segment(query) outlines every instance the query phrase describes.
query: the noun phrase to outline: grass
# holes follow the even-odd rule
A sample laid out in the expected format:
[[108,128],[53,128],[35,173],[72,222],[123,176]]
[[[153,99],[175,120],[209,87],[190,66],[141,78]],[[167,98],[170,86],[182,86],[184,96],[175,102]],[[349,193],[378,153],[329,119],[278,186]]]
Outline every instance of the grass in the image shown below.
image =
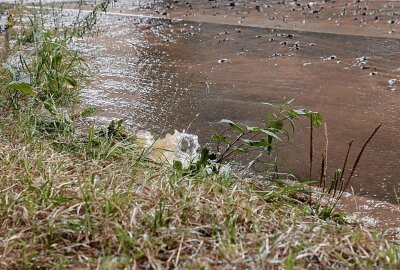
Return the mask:
[[135,148],[107,159],[91,158],[81,153],[72,154],[55,150],[52,141],[37,139],[27,142],[22,136],[4,129],[8,119],[2,119],[0,149],[1,178],[0,191],[0,269],[60,269],[64,268],[85,269],[122,269],[131,267],[157,269],[176,268],[202,269],[207,268],[300,269],[310,267],[325,269],[348,268],[371,269],[400,267],[400,247],[362,228],[322,220],[310,213],[308,205],[290,200],[284,195],[292,192],[256,180],[248,181],[208,174],[200,170],[196,175],[184,176],[168,165],[158,165],[141,158],[141,150]]
[[[37,61],[27,62],[25,74],[40,74],[45,80],[20,81],[18,87],[13,86],[16,80],[5,67],[1,69],[0,114],[0,269],[166,269],[170,268],[193,269],[391,269],[400,268],[400,247],[382,236],[379,232],[372,232],[360,225],[341,224],[328,216],[321,219],[306,201],[310,190],[302,184],[275,184],[266,180],[245,180],[230,174],[223,176],[215,172],[210,174],[203,165],[189,172],[167,163],[156,163],[148,157],[148,152],[116,122],[105,129],[82,126],[85,111],[76,114],[76,98],[69,99],[70,86],[78,93],[80,84],[70,83],[71,76],[79,66],[64,67],[59,61],[70,54],[66,45],[47,40],[56,47],[46,47],[45,39],[40,39],[42,43],[34,59],[44,60],[42,70],[38,70]],[[249,146],[266,146],[267,139],[249,142]],[[231,123],[241,133],[249,132],[249,127],[244,128]],[[277,128],[263,132],[271,137]],[[232,143],[228,143],[226,154],[230,151]],[[251,132],[256,133],[262,131],[252,128]],[[78,127],[83,134],[77,135]],[[52,66],[52,59],[58,59]]]

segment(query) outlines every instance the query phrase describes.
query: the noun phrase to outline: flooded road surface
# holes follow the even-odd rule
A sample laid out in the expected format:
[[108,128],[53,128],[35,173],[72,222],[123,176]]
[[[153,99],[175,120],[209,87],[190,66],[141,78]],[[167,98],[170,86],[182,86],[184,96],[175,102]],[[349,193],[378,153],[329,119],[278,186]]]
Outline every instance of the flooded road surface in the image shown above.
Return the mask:
[[[352,186],[357,194],[385,200],[394,201],[394,188],[400,189],[400,150],[398,146],[400,139],[400,90],[398,84],[390,87],[387,80],[394,79],[400,80],[400,40],[304,32],[192,22],[144,19],[120,15],[108,15],[101,20],[100,26],[101,34],[87,39],[81,44],[83,53],[89,58],[89,63],[94,69],[92,82],[83,95],[86,102],[99,107],[99,116],[125,118],[128,124],[160,134],[186,128],[193,121],[189,131],[198,134],[202,143],[208,142],[212,133],[223,128],[219,121],[225,118],[250,125],[262,124],[266,113],[273,111],[266,103],[280,104],[284,98],[293,99],[296,106],[321,112],[325,116],[329,133],[329,167],[331,172],[342,165],[348,142],[354,138],[357,152],[379,122],[384,125],[367,148],[361,162]],[[291,170],[299,179],[306,179],[308,174],[308,133],[307,122],[299,123],[297,132],[294,138],[296,146],[284,152]],[[316,140],[317,160],[323,150],[322,129]],[[229,60],[221,65],[217,62],[222,58]],[[320,169],[316,169],[314,177],[318,177]],[[333,60],[325,60],[334,55]]]

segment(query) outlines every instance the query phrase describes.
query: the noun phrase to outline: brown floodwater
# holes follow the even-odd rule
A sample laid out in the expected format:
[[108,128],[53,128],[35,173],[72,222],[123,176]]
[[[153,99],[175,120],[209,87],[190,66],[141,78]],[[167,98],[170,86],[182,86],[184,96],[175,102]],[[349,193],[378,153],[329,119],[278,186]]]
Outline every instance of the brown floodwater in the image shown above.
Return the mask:
[[[396,85],[389,88],[388,79],[400,79],[400,59],[398,53],[400,40],[394,39],[283,30],[205,23],[139,18],[127,16],[109,15],[104,17],[100,26],[101,34],[87,39],[80,45],[94,71],[92,82],[82,95],[87,102],[99,108],[98,116],[124,118],[126,122],[136,128],[152,130],[156,135],[187,128],[191,122],[190,131],[198,135],[202,144],[207,143],[212,133],[225,128],[219,121],[225,118],[250,125],[260,125],[271,108],[267,103],[278,104],[285,99],[294,99],[295,107],[305,107],[323,114],[327,123],[329,136],[329,172],[341,167],[349,140],[355,140],[354,149],[358,151],[376,126],[382,122],[382,128],[368,146],[364,153],[352,185],[356,194],[390,201],[394,201],[394,189],[400,189],[400,114],[399,110],[400,98]],[[300,122],[294,138],[295,146],[283,149],[281,155],[290,166],[286,168],[302,181],[308,178],[308,138],[309,130],[306,122]],[[316,138],[316,159],[319,163],[323,147],[324,137],[321,130]],[[319,176],[319,166],[315,164],[314,178]],[[226,63],[217,63],[221,59],[227,59]],[[332,60],[325,59],[333,55],[337,56]]]

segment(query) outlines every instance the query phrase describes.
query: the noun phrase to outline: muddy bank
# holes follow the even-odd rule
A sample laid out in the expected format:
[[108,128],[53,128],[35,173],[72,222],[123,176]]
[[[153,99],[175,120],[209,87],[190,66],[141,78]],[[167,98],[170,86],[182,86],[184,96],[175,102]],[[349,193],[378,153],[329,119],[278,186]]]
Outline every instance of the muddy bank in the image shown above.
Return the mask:
[[240,25],[281,29],[307,31],[325,33],[329,33],[394,38],[399,38],[400,22],[400,3],[392,1],[362,1],[358,0],[350,1],[339,0],[329,1],[253,1],[237,0],[233,1],[223,0],[215,0],[211,1],[168,1],[163,5],[158,5],[156,13],[167,16],[198,21],[216,22],[233,25]]
[[[111,12],[125,13],[156,16],[165,18],[182,19],[186,21],[205,22],[243,26],[251,26],[259,28],[270,28],[274,29],[326,33],[392,38],[400,38],[400,4],[396,1],[362,1],[358,0],[348,1],[340,0],[326,1],[272,1],[222,0],[200,1],[168,0],[163,1],[141,0],[130,1],[120,0],[112,4]],[[94,5],[95,1],[84,1],[85,5],[88,9]],[[67,4],[63,7],[74,7],[74,4]]]

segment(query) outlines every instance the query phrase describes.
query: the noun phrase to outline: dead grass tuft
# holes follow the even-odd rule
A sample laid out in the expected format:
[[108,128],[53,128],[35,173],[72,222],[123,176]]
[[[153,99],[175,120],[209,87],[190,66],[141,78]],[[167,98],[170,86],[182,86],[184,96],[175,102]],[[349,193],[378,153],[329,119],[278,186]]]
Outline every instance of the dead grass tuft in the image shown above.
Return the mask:
[[0,268],[8,269],[37,268],[41,269],[70,268],[78,269],[91,268],[103,269],[142,268],[164,269],[171,268],[203,269],[250,268],[254,269],[289,268],[294,265],[298,269],[393,268],[399,267],[400,248],[360,227],[352,227],[324,221],[310,215],[306,205],[291,202],[278,195],[279,188],[265,185],[261,183],[225,178],[218,175],[208,175],[202,171],[193,176],[182,176],[170,167],[137,160],[140,151],[123,154],[108,160],[88,158],[81,154],[64,153],[55,151],[50,142],[39,139],[28,143],[5,130],[3,125],[0,143]]

